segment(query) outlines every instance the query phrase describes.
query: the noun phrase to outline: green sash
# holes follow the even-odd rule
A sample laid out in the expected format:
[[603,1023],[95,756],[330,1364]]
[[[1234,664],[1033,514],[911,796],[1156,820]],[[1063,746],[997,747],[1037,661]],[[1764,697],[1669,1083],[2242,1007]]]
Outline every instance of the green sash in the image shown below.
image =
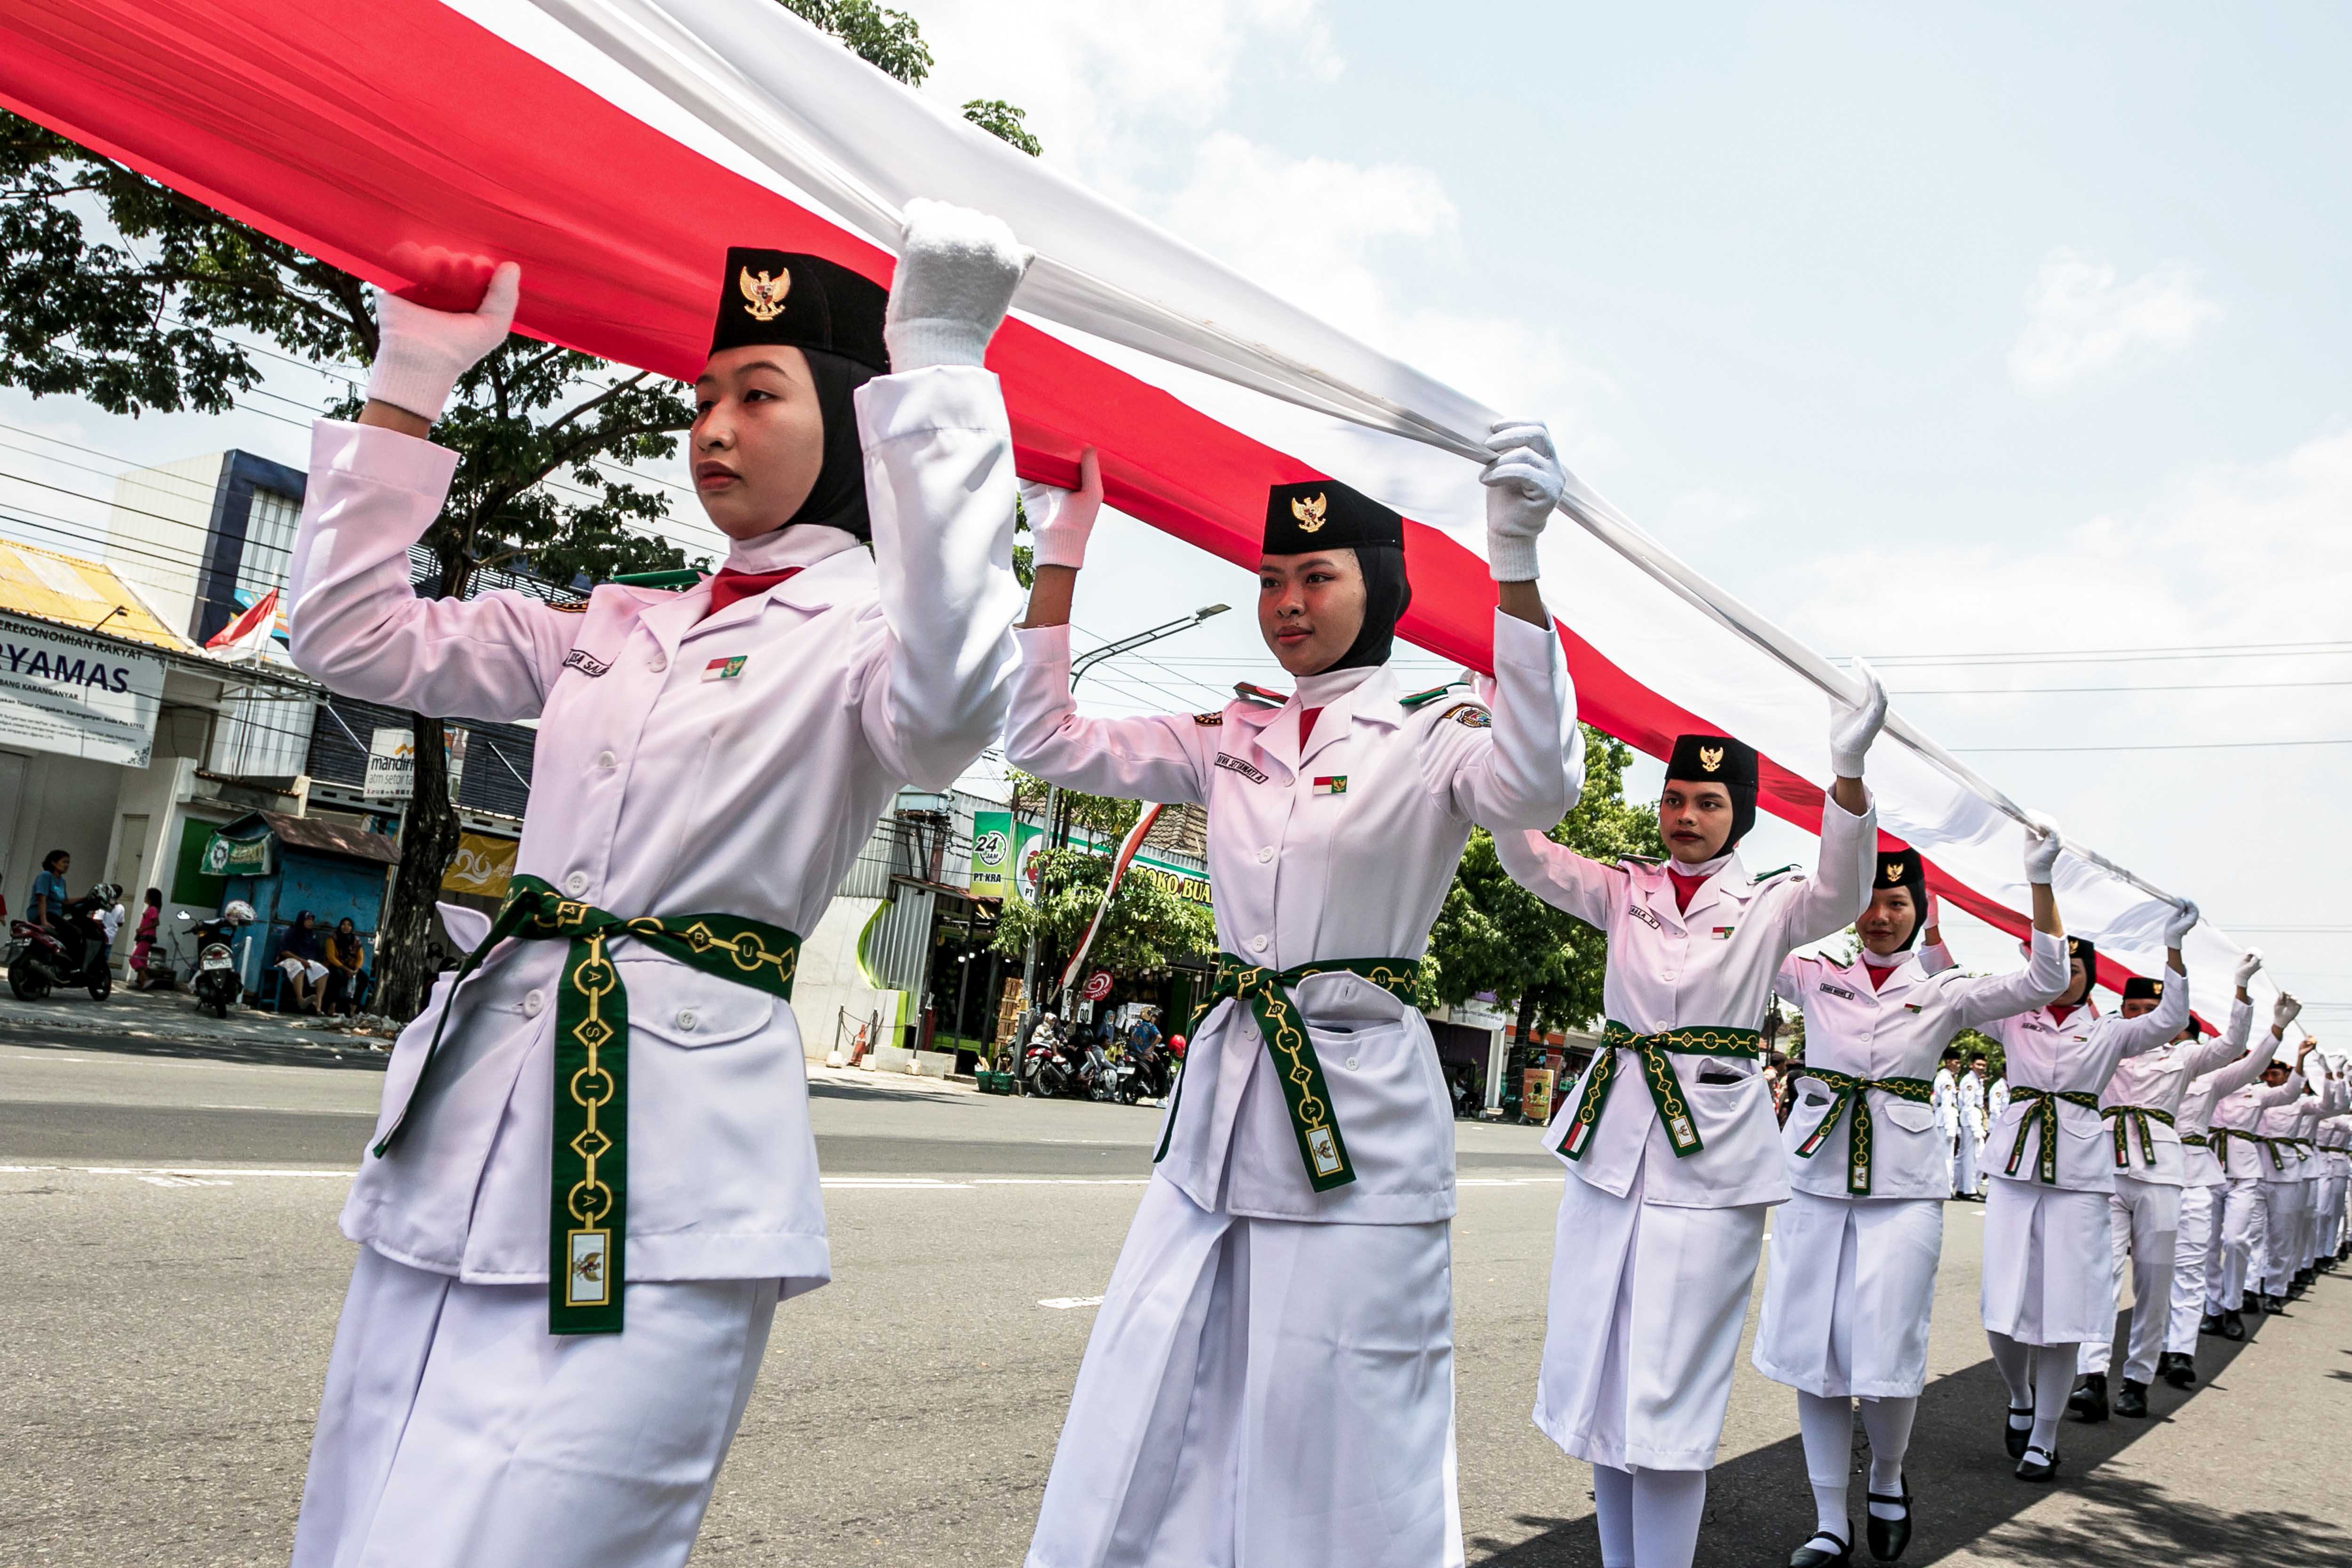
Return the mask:
[[1932,1081],[1912,1078],[1865,1079],[1807,1065],[1796,1076],[1818,1080],[1832,1089],[1834,1097],[1819,1123],[1796,1151],[1801,1157],[1811,1158],[1823,1144],[1851,1104],[1853,1118],[1850,1142],[1848,1185],[1851,1194],[1866,1197],[1873,1190],[1871,1160],[1874,1144],[1874,1120],[1867,1092],[1875,1089],[1913,1103],[1930,1104],[1933,1092]]
[[2184,1147],[2209,1148],[2208,1135],[2198,1133],[2185,1133],[2180,1135],[2179,1141]]
[[1685,1158],[1704,1147],[1668,1058],[1672,1055],[1693,1055],[1753,1060],[1760,1055],[1762,1037],[1759,1031],[1722,1026],[1680,1028],[1653,1035],[1638,1035],[1618,1021],[1609,1020],[1604,1024],[1603,1039],[1585,1079],[1561,1152],[1570,1161],[1580,1160],[1588,1149],[1616,1079],[1620,1052],[1634,1054],[1676,1158]]
[[[1221,952],[1215,984],[1196,1011],[1187,1034],[1195,1041],[1208,1011],[1227,999],[1239,999],[1249,1006],[1277,1071],[1310,1185],[1318,1193],[1352,1183],[1355,1178],[1317,1053],[1288,991],[1309,975],[1339,972],[1356,973],[1410,1005],[1419,975],[1419,961],[1398,958],[1336,960],[1309,963],[1279,973]],[[1155,1163],[1165,1157],[1172,1137],[1178,1104],[1171,1102]],[[1188,1072],[1180,1077],[1175,1099],[1179,1102]]]
[[2024,1154],[2028,1131],[2039,1128],[2040,1141],[2037,1178],[2045,1184],[2056,1183],[2056,1138],[2058,1128],[2057,1104],[2062,1101],[2095,1111],[2099,1110],[2097,1094],[2081,1091],[2050,1091],[2038,1089],[2012,1087],[2012,1101],[2024,1100],[2029,1106],[2020,1121],[2005,1174],[2015,1176]]
[[[460,965],[407,1105],[419,1105],[457,1003],[456,991],[502,940],[563,940],[570,943],[558,992],[554,1046],[549,1286],[551,1334],[618,1333],[623,1330],[627,1157],[627,997],[606,945],[620,937],[638,941],[707,975],[740,984],[789,1002],[801,939],[766,923],[719,913],[625,919],[562,896],[534,876],[517,875],[488,934]],[[406,1122],[406,1108],[373,1149],[378,1158],[389,1155]]]
[[2157,1162],[2155,1144],[2148,1124],[2151,1120],[2170,1127],[2175,1125],[2174,1115],[2158,1109],[2119,1105],[2104,1108],[2100,1114],[2112,1123],[2115,1163],[2119,1170],[2128,1165],[2127,1129],[2135,1129],[2144,1161],[2151,1167]]

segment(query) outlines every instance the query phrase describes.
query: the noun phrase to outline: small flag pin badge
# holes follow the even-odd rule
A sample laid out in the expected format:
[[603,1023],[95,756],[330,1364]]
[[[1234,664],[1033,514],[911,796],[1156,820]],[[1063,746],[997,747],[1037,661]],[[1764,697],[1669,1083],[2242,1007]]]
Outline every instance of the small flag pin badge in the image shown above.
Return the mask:
[[740,677],[749,656],[733,656],[711,659],[706,666],[701,678],[705,682],[736,679]]
[[1313,793],[1318,795],[1334,795],[1347,793],[1348,781],[1346,775],[1318,776],[1312,779]]

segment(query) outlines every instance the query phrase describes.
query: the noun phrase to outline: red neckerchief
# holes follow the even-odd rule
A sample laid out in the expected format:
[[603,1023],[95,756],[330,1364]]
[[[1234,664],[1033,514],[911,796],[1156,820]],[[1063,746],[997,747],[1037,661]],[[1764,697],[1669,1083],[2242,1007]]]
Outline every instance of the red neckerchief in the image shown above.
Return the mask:
[[1862,960],[1863,966],[1869,975],[1874,991],[1882,989],[1886,978],[1892,974],[1899,965],[1893,965],[1883,967],[1870,963],[1865,960]]
[[2067,1017],[2083,1005],[2082,1004],[2053,1004],[2049,1006],[2053,1023],[2063,1026]]
[[719,612],[740,600],[762,595],[795,575],[802,568],[793,567],[772,572],[748,573],[730,568],[722,569],[712,578],[710,601],[704,618]]
[[1685,913],[1692,899],[1712,873],[1687,875],[1673,869],[1670,866],[1667,871],[1675,894],[1678,911]]
[[1323,709],[1313,708],[1301,710],[1299,731],[1299,742],[1302,758],[1308,742],[1314,725]]

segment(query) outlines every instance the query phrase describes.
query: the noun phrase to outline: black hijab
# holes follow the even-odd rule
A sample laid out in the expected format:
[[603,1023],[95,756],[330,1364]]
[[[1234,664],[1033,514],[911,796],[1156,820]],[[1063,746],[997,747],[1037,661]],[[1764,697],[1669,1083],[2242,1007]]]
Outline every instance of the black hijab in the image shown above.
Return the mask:
[[867,510],[862,448],[858,436],[853,394],[877,373],[866,366],[824,350],[803,348],[819,403],[823,431],[823,458],[819,474],[806,500],[782,528],[805,524],[840,529],[863,542],[871,542],[871,526]]
[[1394,631],[1412,597],[1402,549],[1380,545],[1358,545],[1353,550],[1364,579],[1366,593],[1363,623],[1349,647],[1321,673],[1356,668],[1377,667],[1390,660]]

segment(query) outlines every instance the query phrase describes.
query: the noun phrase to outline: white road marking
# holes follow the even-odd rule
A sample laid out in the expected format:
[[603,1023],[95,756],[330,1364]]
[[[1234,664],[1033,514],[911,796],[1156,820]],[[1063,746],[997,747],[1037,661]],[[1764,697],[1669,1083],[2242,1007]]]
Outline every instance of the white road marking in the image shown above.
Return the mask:
[[1098,1307],[1103,1304],[1104,1298],[1100,1296],[1092,1297],[1042,1299],[1037,1303],[1042,1307],[1055,1310],[1068,1310]]

